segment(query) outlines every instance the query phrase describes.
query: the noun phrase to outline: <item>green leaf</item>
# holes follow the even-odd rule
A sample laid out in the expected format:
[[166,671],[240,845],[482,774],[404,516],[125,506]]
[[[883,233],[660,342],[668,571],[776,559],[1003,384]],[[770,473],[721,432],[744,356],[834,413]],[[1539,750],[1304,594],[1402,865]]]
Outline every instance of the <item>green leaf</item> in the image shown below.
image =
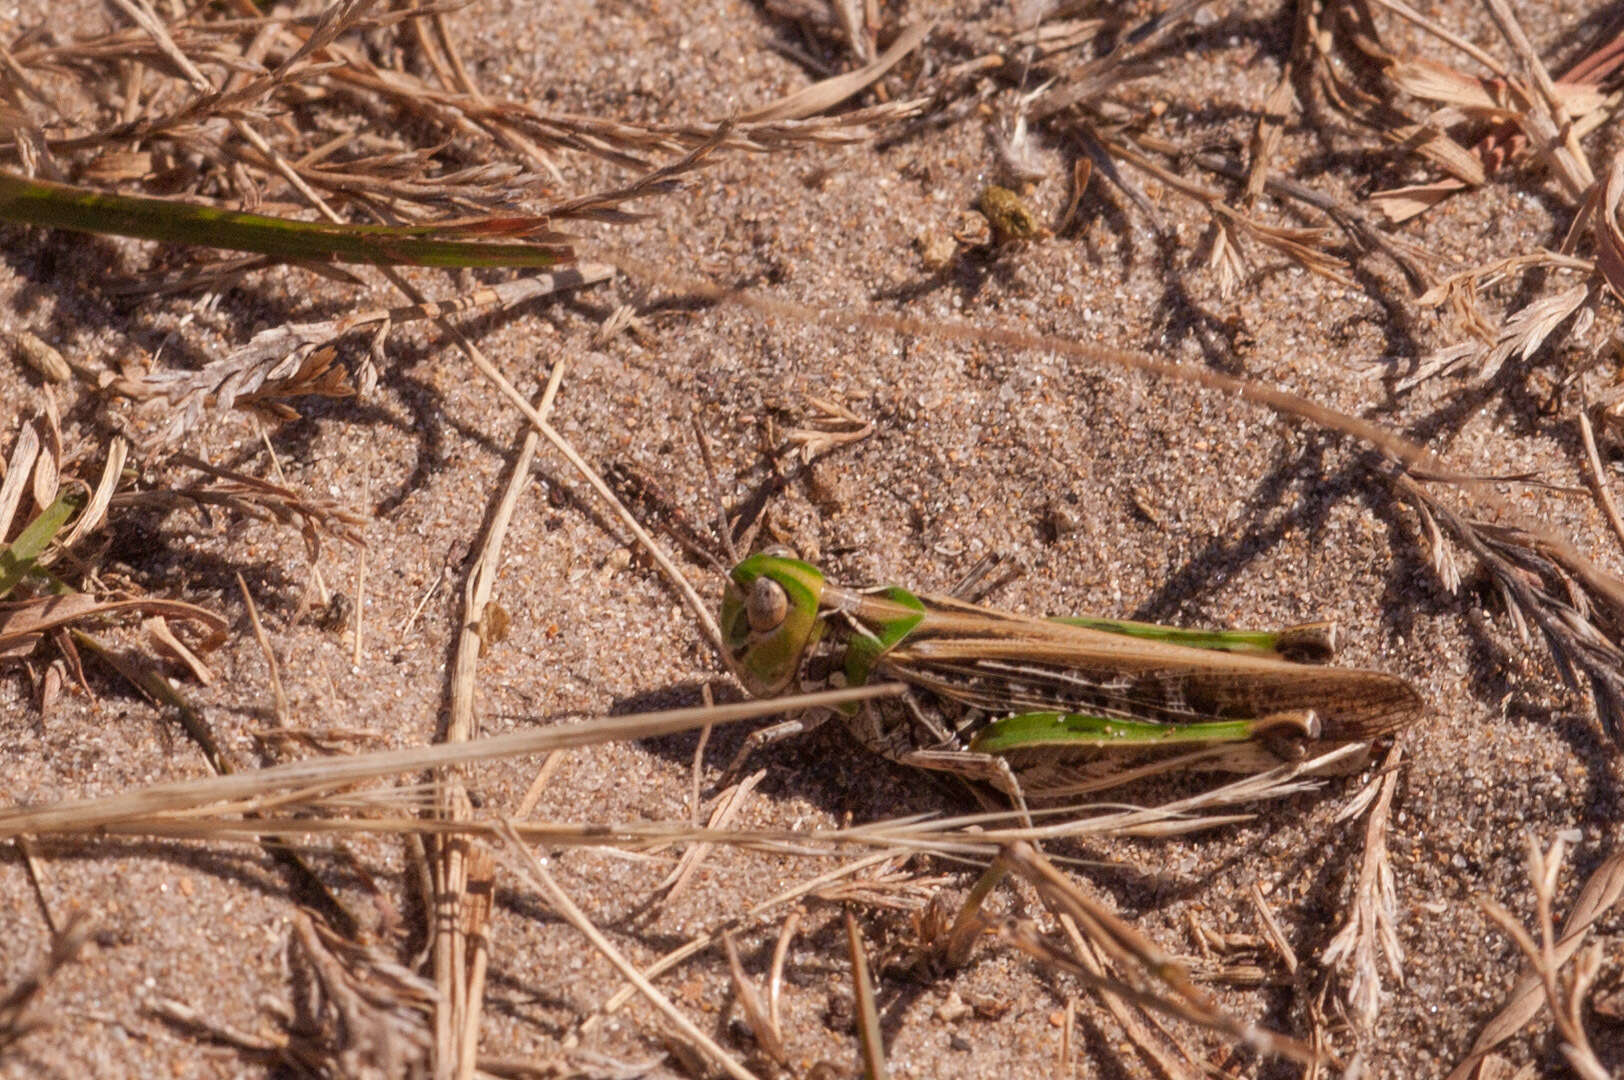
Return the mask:
[[55,538],[71,516],[87,504],[89,497],[88,492],[78,486],[63,490],[45,511],[35,518],[9,546],[0,545],[0,598],[4,598],[35,566],[39,557]]

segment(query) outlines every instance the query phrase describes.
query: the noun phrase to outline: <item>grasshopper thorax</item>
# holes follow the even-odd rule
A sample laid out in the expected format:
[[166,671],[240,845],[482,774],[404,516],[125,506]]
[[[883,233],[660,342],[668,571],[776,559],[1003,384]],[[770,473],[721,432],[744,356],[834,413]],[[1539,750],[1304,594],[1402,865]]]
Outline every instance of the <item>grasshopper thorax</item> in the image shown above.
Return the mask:
[[796,559],[764,552],[745,559],[733,568],[721,603],[720,622],[730,666],[747,691],[755,697],[773,697],[790,689],[808,652],[822,635],[824,624],[818,613],[825,579],[815,567]]

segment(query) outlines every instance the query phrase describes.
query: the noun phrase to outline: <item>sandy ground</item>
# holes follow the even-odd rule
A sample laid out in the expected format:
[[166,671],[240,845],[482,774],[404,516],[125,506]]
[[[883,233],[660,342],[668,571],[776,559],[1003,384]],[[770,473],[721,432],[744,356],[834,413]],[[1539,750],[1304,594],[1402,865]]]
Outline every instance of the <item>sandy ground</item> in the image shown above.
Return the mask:
[[[817,324],[764,319],[621,278],[570,300],[470,322],[470,333],[527,395],[567,361],[556,426],[593,462],[641,467],[701,520],[710,501],[688,423],[696,412],[715,439],[730,500],[762,483],[761,425],[809,416],[808,394],[837,400],[875,423],[874,435],[795,477],[771,512],[785,534],[841,579],[945,590],[985,553],[1012,555],[1031,569],[997,598],[1016,611],[1105,613],[1189,625],[1276,625],[1335,617],[1347,632],[1343,662],[1403,673],[1425,694],[1430,711],[1410,732],[1389,830],[1404,981],[1385,978],[1383,1012],[1360,1046],[1375,1077],[1444,1076],[1504,999],[1520,959],[1477,904],[1486,895],[1529,917],[1523,839],[1579,830],[1558,909],[1616,844],[1617,758],[1582,702],[1563,693],[1540,644],[1518,641],[1492,591],[1473,578],[1454,596],[1441,587],[1413,513],[1345,442],[1215,394],[1054,355],[848,329],[838,313],[859,310],[1050,332],[1244,374],[1409,432],[1464,468],[1584,485],[1571,408],[1541,410],[1555,367],[1515,362],[1489,387],[1449,377],[1396,397],[1381,377],[1454,337],[1384,258],[1362,258],[1353,290],[1269,260],[1229,299],[1199,266],[1203,220],[1153,182],[1145,185],[1173,238],[1164,242],[1113,188],[1092,188],[1080,233],[966,260],[939,277],[922,268],[915,235],[950,231],[998,171],[984,116],[973,115],[889,143],[723,159],[633,227],[581,227],[584,255],[597,243],[834,313]],[[365,514],[366,559],[329,544],[319,566],[331,587],[361,599],[362,639],[300,617],[311,565],[291,529],[182,512],[132,515],[107,537],[107,561],[143,586],[222,611],[234,624],[212,687],[186,686],[239,764],[261,761],[249,733],[270,724],[269,681],[232,576],[241,572],[263,611],[298,726],[366,730],[380,748],[424,744],[438,732],[467,557],[523,432],[516,415],[437,334],[412,326],[393,334],[379,388],[364,400],[313,403],[270,437],[289,482]],[[285,873],[257,847],[132,840],[38,844],[47,908],[84,913],[102,936],[48,988],[50,1027],[0,1059],[6,1076],[255,1076],[268,1066],[154,1020],[153,1002],[175,998],[248,1032],[274,1029],[261,1005],[292,997],[286,958],[297,896]],[[496,595],[514,625],[480,665],[478,709],[486,733],[699,701],[701,683],[727,684],[692,621],[563,459],[544,450],[513,522]],[[800,40],[783,22],[746,3],[580,5],[490,1],[452,17],[467,65],[491,92],[629,120],[718,118],[804,85],[809,73],[767,45]],[[1193,953],[1192,921],[1223,932],[1258,932],[1247,890],[1261,885],[1304,966],[1263,989],[1213,988],[1236,1014],[1303,1036],[1322,973],[1315,959],[1345,918],[1364,830],[1336,819],[1363,781],[1356,776],[1268,807],[1246,822],[1187,839],[1094,841],[1064,849],[1081,881],[1173,953]],[[200,308],[191,297],[135,302],[103,287],[152,258],[149,246],[0,229],[0,332],[30,329],[73,355],[187,368],[277,322],[394,301],[381,285],[366,297],[294,270],[261,275]],[[1074,1060],[1058,1072],[1059,1020],[1076,987],[1007,949],[986,946],[956,975],[880,972],[884,1028],[893,1076],[1149,1076],[1103,1009],[1081,1002]],[[0,789],[9,805],[104,794],[207,772],[193,744],[107,671],[42,718],[22,667],[0,671]],[[619,982],[607,963],[520,881],[499,879],[482,1052],[542,1061]],[[650,917],[639,910],[671,863],[587,848],[551,860],[560,883],[633,959],[645,962],[828,864],[718,849],[689,889]],[[1161,132],[1193,146],[1243,147],[1291,38],[1290,13],[1254,3],[1177,37],[1131,98],[1162,103]],[[866,755],[834,723],[757,759],[767,771],[737,826],[804,827],[975,807],[963,789]],[[581,822],[686,820],[693,735],[573,751],[550,778],[534,816]],[[1567,214],[1537,179],[1520,175],[1449,203],[1404,230],[1445,272],[1559,240]],[[851,984],[837,905],[815,903],[790,953],[783,1006],[793,1074],[824,1061],[855,1071],[856,1043],[840,1012]],[[405,845],[364,839],[309,851],[326,884],[363,911],[394,906],[407,926],[401,958],[421,944]],[[1281,170],[1349,198],[1408,174],[1359,132],[1290,133]],[[46,955],[49,933],[17,848],[0,858],[0,984],[11,986]],[[748,1056],[721,951],[709,950],[660,983],[701,1027]],[[1517,485],[1506,495],[1609,567],[1621,561],[1590,496]],[[640,1003],[611,1019],[589,1046],[626,1062],[665,1056],[659,1021]],[[186,449],[222,465],[267,476],[267,450],[244,424],[226,422],[194,435]],[[1537,47],[1567,55],[1589,4],[1523,5]],[[0,362],[0,445],[40,402],[40,383],[18,363]],[[539,763],[520,759],[473,772],[481,807],[512,809]],[[1068,149],[1039,144],[1049,175],[1028,197],[1041,219],[1055,221],[1070,194]],[[1546,1015],[1503,1052],[1541,1075],[1564,1075]],[[614,304],[660,301],[641,336],[593,337]],[[908,939],[908,913],[862,906],[872,950]],[[996,6],[912,4],[908,21],[1004,19]],[[748,970],[764,973],[779,927],[774,920],[739,937]],[[1497,43],[1474,4],[1445,3],[1437,14],[1488,47]],[[1603,1061],[1624,1069],[1624,1029],[1602,1017],[1590,1025]],[[94,437],[98,406],[88,395],[64,402],[71,439]],[[602,164],[562,158],[570,194],[616,178]],[[915,861],[954,900],[973,878],[959,866]],[[710,785],[744,734],[721,730],[704,756]],[[1614,914],[1598,930],[1616,979],[1624,925]],[[1296,1074],[1243,1055],[1226,1065],[1240,1076]],[[434,296],[464,287],[424,271],[412,276]],[[1218,1041],[1185,1033],[1198,1055],[1224,1062]],[[1031,898],[1005,889],[994,905],[1033,912]],[[0,12],[28,26],[40,7]],[[715,575],[689,566],[714,601]],[[154,485],[174,476],[143,462]]]

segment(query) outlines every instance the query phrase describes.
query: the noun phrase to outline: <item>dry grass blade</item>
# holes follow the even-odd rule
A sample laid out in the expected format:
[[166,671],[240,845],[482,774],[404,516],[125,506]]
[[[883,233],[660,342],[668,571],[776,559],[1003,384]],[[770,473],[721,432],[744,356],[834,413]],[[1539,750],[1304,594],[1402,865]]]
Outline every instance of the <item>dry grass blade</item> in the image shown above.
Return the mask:
[[[1099,58],[1085,62],[1063,79],[1037,96],[1031,105],[1029,114],[1035,122],[1075,109],[1095,111],[1103,120],[1113,112],[1107,98],[1110,92],[1153,70],[1143,59],[1188,20],[1202,4],[1184,0],[1122,36],[1120,45]],[[1118,19],[1117,28],[1126,30],[1125,19]]]
[[1576,413],[1593,489],[1615,538],[1624,546],[1624,519],[1611,492],[1600,457],[1587,407],[1581,407]]
[[755,123],[805,119],[835,105],[860,92],[877,81],[925,40],[932,28],[927,24],[910,27],[902,32],[884,52],[870,64],[848,73],[819,82],[762,107],[745,112],[739,119],[746,123]]
[[258,390],[238,395],[233,403],[233,407],[257,414],[273,422],[298,418],[298,411],[283,403],[283,399],[310,396],[338,399],[353,397],[356,393],[344,368],[336,364],[336,349],[328,347],[307,354],[297,370],[284,377],[266,381]]
[[852,962],[852,976],[865,1080],[884,1080],[888,1074],[878,1006],[867,955],[855,917],[848,908],[843,912],[849,954]]
[[[1402,759],[1402,748],[1396,744],[1383,763],[1383,774],[1370,782],[1377,792],[1370,802],[1365,834],[1365,846],[1351,907],[1346,922],[1323,950],[1320,961],[1329,969],[1352,968],[1347,976],[1346,997],[1354,1017],[1363,1033],[1370,1033],[1382,1007],[1382,986],[1378,955],[1397,984],[1403,985],[1403,952],[1396,931],[1396,897],[1392,867],[1388,857],[1386,840],[1389,811],[1399,775],[1396,769]],[[1366,800],[1355,799],[1355,807]]]
[[[44,154],[100,150],[145,138],[161,152],[169,143],[190,144],[210,117],[225,116],[240,140],[208,147],[211,158],[225,155],[246,201],[258,201],[262,186],[288,186],[334,221],[324,197],[359,203],[398,220],[414,221],[447,207],[491,211],[472,223],[480,231],[510,232],[526,218],[509,210],[543,186],[545,173],[561,179],[548,151],[565,150],[595,155],[625,167],[648,168],[647,153],[679,154],[705,143],[714,124],[644,124],[542,110],[529,102],[488,96],[473,85],[444,32],[443,10],[429,5],[369,16],[370,1],[331,4],[315,26],[297,17],[232,19],[220,11],[169,23],[125,0],[124,9],[140,25],[58,47],[30,46],[7,55],[8,67],[27,84],[28,69],[50,70],[66,61],[91,85],[118,85],[131,63],[162,85],[133,116],[118,115],[111,101],[103,101],[104,124],[77,116],[39,143]],[[758,151],[803,142],[867,139],[869,125],[891,122],[919,112],[922,102],[899,102],[827,119],[797,120],[858,92],[886,72],[880,67],[860,79],[821,84],[758,111],[763,118],[740,126],[723,145],[730,150]],[[425,146],[402,145],[391,133],[304,131],[264,122],[282,108],[335,93],[417,117],[429,133]],[[439,84],[400,66],[382,66],[350,43],[353,32],[395,35],[404,26],[414,33],[426,16],[440,29],[438,43],[419,33],[416,40],[440,75]],[[475,166],[444,162],[447,141],[472,139]],[[173,87],[186,100],[162,114],[149,105]],[[202,67],[228,73],[217,88]],[[134,169],[136,178],[151,173],[151,161]],[[9,149],[31,145],[14,135]],[[515,155],[540,173],[506,160]]]
[[1257,913],[1266,939],[1279,957],[1289,974],[1295,974],[1299,965],[1299,961],[1266,897],[1260,884],[1254,880],[1248,894]]
[[1571,247],[1576,237],[1588,232],[1594,237],[1596,248],[1596,267],[1616,301],[1624,302],[1624,230],[1619,223],[1619,208],[1624,199],[1624,153],[1618,153],[1612,160],[1605,183],[1595,186],[1575,219],[1567,247]]
[[242,575],[238,572],[236,579],[255,637],[266,663],[273,698],[275,717],[279,730],[287,730],[289,716],[288,703],[281,677],[280,668],[274,651],[260,619],[257,605]]
[[40,438],[34,423],[25,423],[20,427],[10,455],[6,461],[4,480],[0,484],[0,540],[10,533],[12,523],[27,489],[27,485],[40,451]]
[[1260,111],[1250,148],[1250,160],[1243,196],[1243,204],[1251,207],[1265,191],[1270,167],[1279,149],[1286,121],[1294,103],[1292,65],[1288,62],[1275,86]]
[[[1559,131],[1568,142],[1558,150],[1557,168],[1574,194],[1589,183],[1582,178],[1588,168],[1576,140],[1606,121],[1618,102],[1597,87],[1618,64],[1616,36],[1577,62],[1558,81],[1551,78],[1505,6],[1487,5],[1521,62],[1511,66],[1396,0],[1379,0],[1380,4],[1493,72],[1489,79],[1468,75],[1433,60],[1394,56],[1364,33],[1353,34],[1360,49],[1384,65],[1386,83],[1399,93],[1442,105],[1442,109],[1420,125],[1392,124],[1385,137],[1403,141],[1406,149],[1424,154],[1453,176],[1448,179],[1376,192],[1371,199],[1394,223],[1406,221],[1453,195],[1483,183],[1488,175],[1512,160],[1529,155],[1531,142],[1544,154],[1551,145],[1550,135]],[[1464,116],[1494,120],[1495,126],[1468,150],[1447,137],[1440,127]],[[1524,76],[1520,82],[1512,67],[1521,66]]]
[[1544,975],[1538,968],[1559,968],[1567,963],[1583,942],[1595,921],[1612,909],[1624,895],[1624,854],[1615,853],[1606,858],[1584,885],[1563,927],[1561,936],[1547,949],[1542,945],[1536,970],[1524,974],[1510,992],[1506,1005],[1484,1028],[1475,1041],[1472,1050],[1451,1073],[1448,1080],[1468,1080],[1474,1070],[1495,1048],[1514,1035],[1538,1013],[1547,1000]]
[[215,675],[199,657],[170,630],[165,620],[160,616],[154,616],[142,621],[141,628],[157,651],[180,663],[198,682],[206,686],[215,682]]
[[732,934],[724,933],[722,937],[734,994],[742,1009],[745,1020],[757,1043],[765,1053],[780,1065],[788,1065],[788,1055],[782,1031],[766,1002],[744,970]]
[[707,724],[721,725],[802,708],[816,708],[898,694],[903,688],[898,684],[879,685],[710,708],[679,709],[561,725],[448,745],[440,744],[334,758],[294,762],[228,776],[160,784],[104,798],[68,801],[48,807],[14,808],[0,811],[0,838],[22,834],[63,831],[92,831],[148,814],[184,815],[215,804],[259,797],[273,792],[334,790],[360,782],[419,770],[506,758],[623,739],[647,738],[700,728]]
[[[1568,201],[1580,207],[1561,246],[1565,255],[1575,254],[1588,239],[1596,253],[1590,281],[1535,299],[1493,325],[1476,308],[1476,289],[1452,285],[1450,301],[1479,343],[1458,343],[1432,353],[1397,388],[1407,389],[1430,377],[1465,367],[1477,378],[1491,380],[1510,356],[1529,358],[1569,322],[1565,337],[1582,338],[1593,320],[1602,282],[1617,279],[1619,239],[1616,213],[1620,196],[1616,176],[1599,185],[1579,139],[1617,110],[1619,95],[1603,93],[1595,84],[1620,63],[1616,38],[1574,67],[1574,82],[1553,81],[1509,7],[1499,0],[1485,4],[1516,58],[1511,65],[1490,64],[1499,78],[1472,78],[1432,62],[1399,61],[1365,38],[1361,47],[1387,64],[1387,76],[1398,90],[1445,105],[1445,113],[1487,116],[1502,124],[1464,159],[1454,161],[1455,179],[1378,193],[1373,199],[1394,220],[1406,220],[1454,192],[1484,182],[1485,170],[1530,150],[1553,171]],[[1456,47],[1472,52],[1472,47],[1393,0],[1382,2]],[[1498,263],[1477,270],[1475,280],[1488,280]]]
[[[1110,1013],[1144,1059],[1158,1072],[1169,1080],[1194,1080],[1199,1074],[1194,1063],[1196,1059],[1180,1044],[1184,1060],[1175,1057],[1165,1044],[1172,1039],[1164,1025],[1157,1023],[1151,1014],[1103,988],[1096,988],[1093,992]],[[1073,956],[1093,976],[1103,984],[1111,981],[1102,950],[1084,937],[1075,920],[1068,915],[1062,915],[1059,920],[1072,946]]]
[[[657,905],[668,905],[689,883],[713,848],[710,844],[695,844],[687,850],[669,875],[655,889],[662,894]],[[729,789],[715,807],[706,828],[711,831],[724,831],[729,827],[733,819],[748,801],[750,794],[766,775],[766,770],[760,770]]]
[[73,547],[78,541],[96,531],[106,522],[108,509],[119,484],[124,478],[124,468],[128,459],[129,443],[121,436],[115,436],[108,442],[107,453],[102,475],[84,511],[79,517],[63,542],[64,547]]
[[222,642],[229,626],[224,618],[203,608],[183,602],[156,598],[140,598],[125,600],[100,599],[83,593],[68,593],[0,604],[0,657],[23,655],[50,632],[106,616],[128,612],[146,615],[160,615],[195,622],[205,633],[203,648],[213,648]]

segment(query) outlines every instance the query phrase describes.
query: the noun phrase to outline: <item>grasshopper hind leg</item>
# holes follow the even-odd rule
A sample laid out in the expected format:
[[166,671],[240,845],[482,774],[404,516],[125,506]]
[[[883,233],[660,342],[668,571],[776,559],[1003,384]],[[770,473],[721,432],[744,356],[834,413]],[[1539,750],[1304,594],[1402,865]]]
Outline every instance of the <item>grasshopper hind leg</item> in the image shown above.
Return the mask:
[[970,782],[989,785],[1009,798],[1020,816],[1022,824],[1029,829],[1033,826],[1024,790],[1009,763],[1002,756],[957,750],[940,751],[916,750],[895,757],[899,764],[953,775]]

